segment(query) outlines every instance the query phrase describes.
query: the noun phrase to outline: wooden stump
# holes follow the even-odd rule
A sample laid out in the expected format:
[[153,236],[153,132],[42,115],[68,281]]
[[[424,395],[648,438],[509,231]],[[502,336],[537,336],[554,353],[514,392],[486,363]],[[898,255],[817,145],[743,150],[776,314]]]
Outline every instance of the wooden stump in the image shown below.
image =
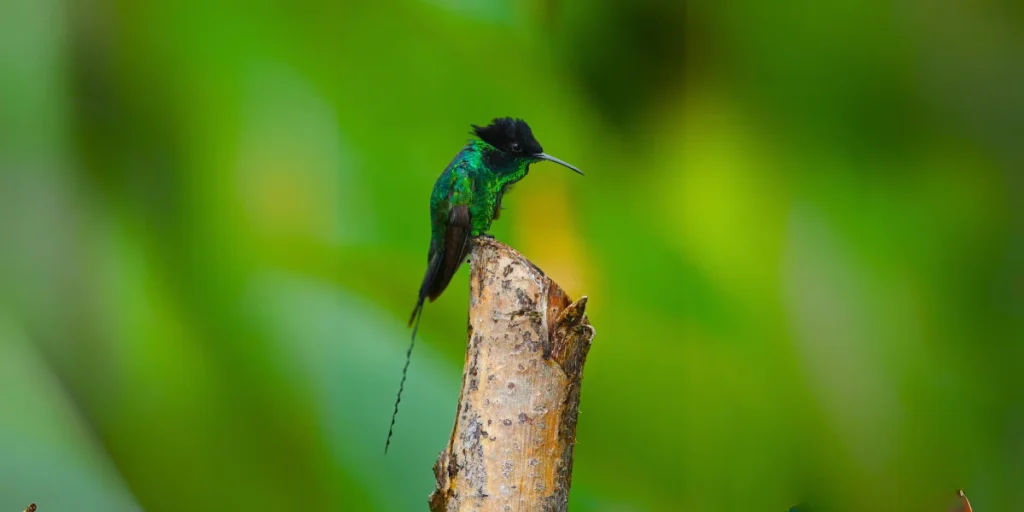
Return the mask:
[[571,478],[582,370],[594,333],[585,314],[586,296],[572,303],[559,286],[522,255],[494,239],[475,239],[471,258],[470,301],[467,351],[462,386],[454,427],[447,445],[434,466],[437,487],[428,500],[432,511],[566,511]]

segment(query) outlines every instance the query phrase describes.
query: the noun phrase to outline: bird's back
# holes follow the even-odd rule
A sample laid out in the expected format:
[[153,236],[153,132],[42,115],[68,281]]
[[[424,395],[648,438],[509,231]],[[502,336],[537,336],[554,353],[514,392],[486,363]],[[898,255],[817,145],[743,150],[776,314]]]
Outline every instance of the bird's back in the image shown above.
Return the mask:
[[465,205],[469,207],[472,213],[474,228],[478,220],[482,221],[483,212],[478,203],[486,200],[486,193],[485,186],[474,182],[486,179],[482,154],[477,141],[470,141],[456,155],[435,182],[430,201],[432,236],[432,240],[440,240],[444,238],[451,210],[454,206]]

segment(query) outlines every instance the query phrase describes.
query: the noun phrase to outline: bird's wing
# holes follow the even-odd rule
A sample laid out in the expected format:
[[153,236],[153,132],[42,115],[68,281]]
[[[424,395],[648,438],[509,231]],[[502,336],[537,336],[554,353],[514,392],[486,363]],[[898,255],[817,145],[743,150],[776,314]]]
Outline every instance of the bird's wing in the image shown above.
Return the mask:
[[[443,247],[435,255],[438,264],[426,294],[430,301],[435,300],[445,289],[453,276],[465,259],[468,251],[471,228],[471,220],[468,205],[454,205],[450,211],[448,224],[443,239]],[[430,261],[432,267],[435,261]]]

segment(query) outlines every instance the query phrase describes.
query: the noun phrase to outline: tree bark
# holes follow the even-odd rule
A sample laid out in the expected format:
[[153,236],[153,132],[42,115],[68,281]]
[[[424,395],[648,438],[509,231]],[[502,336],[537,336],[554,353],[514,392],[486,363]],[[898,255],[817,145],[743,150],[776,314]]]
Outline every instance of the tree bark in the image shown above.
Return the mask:
[[434,466],[436,488],[429,498],[430,511],[566,511],[571,478],[582,370],[594,333],[585,314],[586,296],[573,303],[560,287],[521,254],[492,238],[475,239],[471,259],[468,341],[461,392],[454,427],[447,445]]

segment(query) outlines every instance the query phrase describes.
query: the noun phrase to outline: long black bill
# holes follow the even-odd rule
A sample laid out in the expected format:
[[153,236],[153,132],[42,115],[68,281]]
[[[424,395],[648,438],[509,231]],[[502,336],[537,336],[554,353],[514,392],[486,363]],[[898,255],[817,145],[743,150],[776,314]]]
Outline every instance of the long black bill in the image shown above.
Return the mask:
[[548,154],[544,153],[539,153],[532,156],[537,158],[553,162],[566,167],[580,174],[581,175],[585,175],[582,171],[576,167],[562,160]]

